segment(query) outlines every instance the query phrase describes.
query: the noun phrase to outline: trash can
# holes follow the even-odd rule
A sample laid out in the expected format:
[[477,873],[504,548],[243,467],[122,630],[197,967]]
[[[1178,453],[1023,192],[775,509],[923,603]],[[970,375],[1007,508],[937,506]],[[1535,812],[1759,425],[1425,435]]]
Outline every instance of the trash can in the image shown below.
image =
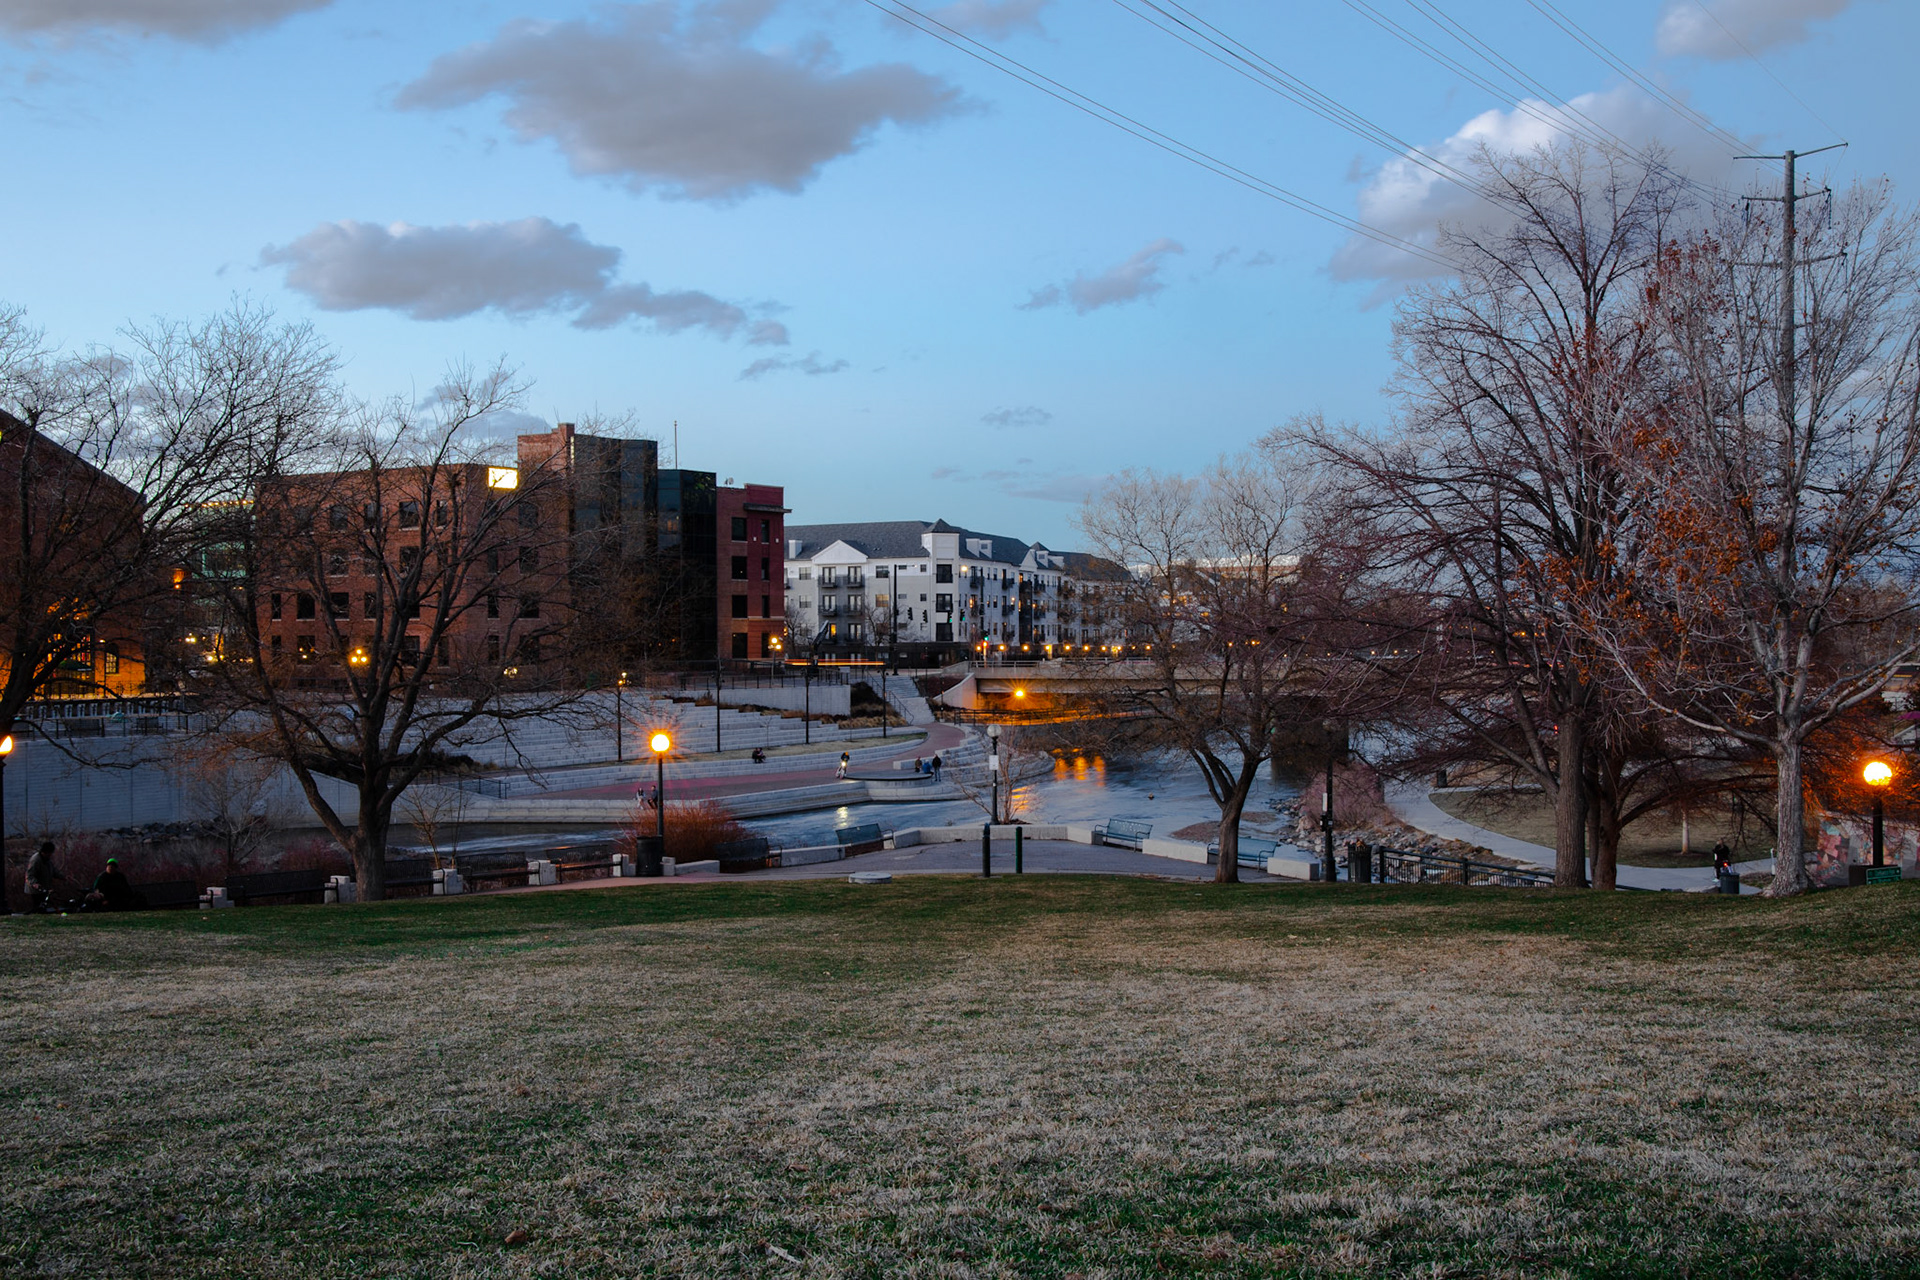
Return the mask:
[[1372,874],[1373,851],[1371,846],[1364,842],[1357,842],[1348,845],[1348,878],[1351,883],[1372,883]]
[[1741,891],[1741,884],[1739,876],[1731,871],[1724,871],[1717,874],[1718,892],[1724,895],[1738,896]]
[[656,836],[638,836],[635,840],[635,859],[639,866],[639,874],[643,877],[661,877],[663,872],[664,837]]

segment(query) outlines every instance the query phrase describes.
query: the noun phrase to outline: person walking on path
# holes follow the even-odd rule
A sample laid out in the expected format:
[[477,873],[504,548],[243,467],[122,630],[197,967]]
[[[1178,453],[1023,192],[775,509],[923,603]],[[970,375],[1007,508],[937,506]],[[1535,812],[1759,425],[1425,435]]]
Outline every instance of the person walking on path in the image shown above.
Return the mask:
[[932,775],[937,782],[939,780],[943,763],[941,756],[936,753],[932,758],[930,763]]
[[839,759],[836,774],[837,779],[845,779],[850,763],[850,752],[843,751]]

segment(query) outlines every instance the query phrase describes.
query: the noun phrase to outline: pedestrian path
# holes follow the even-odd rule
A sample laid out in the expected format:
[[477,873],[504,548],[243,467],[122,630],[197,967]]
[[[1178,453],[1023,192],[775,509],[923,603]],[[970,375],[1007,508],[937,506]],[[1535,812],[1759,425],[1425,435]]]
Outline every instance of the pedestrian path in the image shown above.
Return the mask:
[[[837,781],[838,753],[824,752],[808,757],[773,757],[765,767],[768,772],[709,778],[676,778],[670,760],[666,770],[666,797],[669,802],[703,800],[829,785]],[[887,770],[896,762],[941,755],[949,757],[969,740],[969,731],[959,726],[937,723],[926,726],[926,738],[911,741],[889,755],[861,760],[861,771]],[[631,798],[634,784],[623,782],[602,786],[546,793],[553,798]],[[788,762],[795,759],[806,760],[806,766],[795,770]],[[859,744],[865,749],[878,745],[870,739]]]
[[[1385,796],[1388,807],[1400,821],[1433,835],[1479,845],[1496,854],[1552,871],[1556,864],[1555,851],[1549,847],[1507,836],[1449,815],[1432,802],[1428,787],[1418,784],[1400,783],[1387,786]],[[1619,864],[1615,879],[1622,888],[1657,890],[1708,891],[1716,887],[1711,868],[1648,868]],[[1762,859],[1735,864],[1736,873],[1772,872],[1772,859]],[[1756,892],[1745,885],[1742,892]]]

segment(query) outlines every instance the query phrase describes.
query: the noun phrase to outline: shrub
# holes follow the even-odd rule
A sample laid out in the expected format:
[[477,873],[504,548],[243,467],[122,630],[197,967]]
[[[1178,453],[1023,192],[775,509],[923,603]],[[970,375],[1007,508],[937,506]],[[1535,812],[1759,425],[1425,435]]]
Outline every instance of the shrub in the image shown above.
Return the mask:
[[[700,861],[714,858],[716,847],[723,842],[750,838],[752,833],[734,818],[724,805],[714,801],[669,803],[666,809],[666,854],[680,862]],[[652,809],[637,810],[632,822],[616,843],[616,851],[631,856],[635,855],[637,837],[654,835],[656,831],[656,816]]]

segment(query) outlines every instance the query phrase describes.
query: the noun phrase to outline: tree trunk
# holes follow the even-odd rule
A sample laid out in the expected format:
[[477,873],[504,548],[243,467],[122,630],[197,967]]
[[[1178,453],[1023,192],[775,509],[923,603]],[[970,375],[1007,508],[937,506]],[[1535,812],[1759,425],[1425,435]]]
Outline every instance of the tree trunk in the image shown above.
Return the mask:
[[384,900],[385,850],[388,832],[387,816],[372,799],[363,796],[352,852],[358,901],[371,902]]
[[1593,843],[1593,887],[1600,890],[1613,891],[1617,886],[1617,856],[1622,832],[1617,821],[1610,820],[1596,812],[1596,837]]
[[1582,887],[1586,885],[1585,862],[1586,797],[1583,725],[1571,714],[1564,714],[1559,729],[1555,826],[1555,885],[1559,887]]
[[1239,882],[1238,867],[1238,839],[1241,820],[1245,804],[1258,771],[1257,760],[1250,769],[1243,767],[1233,788],[1224,798],[1218,832],[1219,857],[1214,878],[1216,883],[1235,883]]
[[1803,851],[1804,801],[1802,767],[1802,745],[1796,738],[1775,743],[1777,790],[1775,872],[1766,893],[1771,896],[1787,896],[1805,893],[1810,886]]

